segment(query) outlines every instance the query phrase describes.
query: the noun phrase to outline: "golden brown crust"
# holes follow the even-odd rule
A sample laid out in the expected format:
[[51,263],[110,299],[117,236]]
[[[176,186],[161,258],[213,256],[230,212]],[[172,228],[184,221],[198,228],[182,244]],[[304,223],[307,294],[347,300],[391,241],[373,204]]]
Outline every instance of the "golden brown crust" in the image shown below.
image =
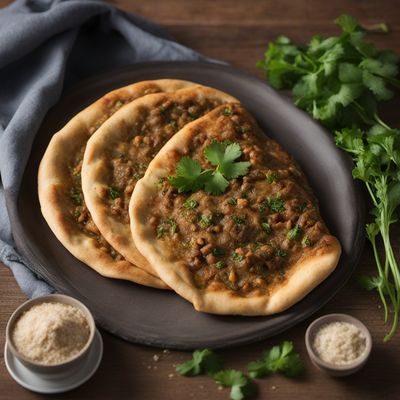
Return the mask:
[[71,217],[68,193],[70,176],[76,155],[84,149],[89,138],[99,126],[123,104],[150,93],[165,91],[175,91],[194,84],[185,81],[167,80],[147,81],[138,83],[112,91],[82,111],[69,121],[65,127],[55,134],[50,142],[39,167],[38,184],[38,192],[43,216],[58,239],[74,256],[104,276],[114,278],[128,280],[145,285],[158,288],[168,288],[165,284],[157,277],[146,272],[125,260],[116,260],[105,251],[101,250],[96,240],[87,233],[82,231],[76,221]]
[[[111,212],[109,204],[103,193],[107,193],[112,184],[109,172],[110,168],[110,162],[109,149],[114,149],[125,140],[126,131],[132,131],[143,114],[158,107],[166,101],[172,102],[176,105],[185,104],[197,104],[205,100],[219,104],[236,100],[232,97],[213,88],[197,85],[172,93],[159,93],[140,98],[124,107],[111,118],[105,122],[89,140],[86,149],[82,169],[82,185],[86,203],[95,223],[108,242],[121,254],[128,260],[138,266],[152,273],[156,273],[154,269],[136,248],[132,238],[129,222],[123,220]],[[132,139],[124,157],[140,161],[138,153],[139,146],[135,146]],[[150,132],[150,136],[157,134]],[[141,149],[146,146],[140,144]]]
[[160,151],[149,166],[144,177],[137,183],[131,199],[129,210],[131,221],[131,227],[133,238],[138,249],[155,268],[160,277],[181,296],[194,304],[195,310],[219,314],[266,315],[281,312],[299,301],[324,280],[336,268],[341,252],[340,244],[336,238],[328,234],[321,238],[319,246],[307,252],[292,265],[290,265],[285,279],[265,293],[250,293],[246,295],[237,295],[229,290],[215,290],[201,289],[195,285],[190,269],[184,261],[176,257],[176,253],[165,246],[166,241],[158,240],[153,226],[148,223],[154,204],[152,200],[158,196],[156,183],[159,179],[174,170],[176,161],[170,155],[179,153],[182,148],[189,148],[194,138],[216,113],[215,111],[185,127],[170,140]]

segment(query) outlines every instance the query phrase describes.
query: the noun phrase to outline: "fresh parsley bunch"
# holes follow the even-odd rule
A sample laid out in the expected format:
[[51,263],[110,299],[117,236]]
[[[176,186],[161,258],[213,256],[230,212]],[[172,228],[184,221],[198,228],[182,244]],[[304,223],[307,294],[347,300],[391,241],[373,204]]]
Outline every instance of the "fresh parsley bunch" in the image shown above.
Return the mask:
[[[295,105],[305,110],[326,126],[335,131],[336,144],[351,155],[355,164],[353,177],[364,182],[371,198],[373,222],[366,226],[366,234],[373,247],[378,273],[375,277],[362,276],[360,281],[367,290],[377,290],[383,304],[386,322],[389,316],[388,303],[392,304],[393,316],[391,329],[385,337],[385,341],[390,339],[397,331],[400,308],[400,269],[391,244],[390,227],[397,219],[396,213],[400,204],[400,131],[389,127],[377,114],[378,101],[389,100],[393,95],[392,87],[400,87],[400,82],[397,78],[398,72],[398,56],[390,50],[379,50],[372,44],[364,41],[368,30],[364,28],[351,16],[343,15],[334,21],[343,29],[339,36],[324,38],[318,35],[314,36],[307,45],[298,45],[293,43],[286,37],[281,36],[273,43],[269,44],[263,60],[256,65],[263,70],[271,85],[278,89],[291,89]],[[379,253],[377,245],[379,236],[383,240],[384,254]],[[381,24],[377,27],[387,33],[387,28],[385,24]]]
[[258,62],[257,66],[263,70],[270,84],[276,89],[291,89],[295,104],[309,113],[316,119],[321,121],[326,126],[336,129],[365,123],[371,125],[380,122],[376,114],[378,101],[390,99],[394,94],[389,85],[400,86],[400,82],[395,78],[398,73],[398,57],[391,51],[387,50],[379,51],[373,44],[365,42],[364,38],[367,32],[353,17],[342,15],[334,21],[342,28],[342,35],[324,38],[319,35],[313,36],[308,45],[296,45],[287,37],[281,36],[274,42],[269,44],[263,60]]

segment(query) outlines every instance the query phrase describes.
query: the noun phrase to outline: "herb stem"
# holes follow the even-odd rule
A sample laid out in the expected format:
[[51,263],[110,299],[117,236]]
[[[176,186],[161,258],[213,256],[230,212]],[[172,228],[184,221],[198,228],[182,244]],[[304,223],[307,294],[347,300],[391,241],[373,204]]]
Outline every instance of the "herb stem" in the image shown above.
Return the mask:
[[381,120],[377,114],[378,113],[374,113],[374,118],[377,123],[386,129],[390,131],[391,130],[392,130],[386,123]]
[[391,77],[385,76],[380,75],[378,74],[374,74],[385,80],[394,86],[398,88],[400,88],[400,80]]
[[[372,245],[376,264],[378,269],[379,275],[382,280],[384,283],[385,287],[387,287],[387,284],[386,279],[383,272],[380,258],[378,252],[375,237],[374,237],[369,238],[369,239]],[[387,322],[388,318],[388,308],[386,299],[384,295],[382,285],[378,286],[378,293],[384,308],[384,319],[385,323]]]

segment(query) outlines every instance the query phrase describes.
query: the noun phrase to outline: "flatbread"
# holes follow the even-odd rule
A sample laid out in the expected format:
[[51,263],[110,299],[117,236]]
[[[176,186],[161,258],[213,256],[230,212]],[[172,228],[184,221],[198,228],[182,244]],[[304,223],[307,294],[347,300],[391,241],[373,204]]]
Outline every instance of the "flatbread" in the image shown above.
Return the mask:
[[[230,104],[218,108],[179,131],[159,152],[150,164],[144,177],[137,183],[131,199],[130,208],[131,230],[137,248],[154,267],[161,278],[180,295],[192,303],[196,310],[219,314],[266,315],[281,312],[296,303],[326,278],[336,267],[341,251],[339,241],[329,233],[319,213],[317,202],[304,175],[292,157],[274,141],[263,134],[250,114],[238,104]],[[205,157],[204,150],[214,141],[225,147],[233,143],[240,146],[239,161],[252,164],[245,176],[230,180],[226,191],[220,195],[211,195],[202,190],[192,193],[180,193],[170,183],[168,176],[175,176],[177,165],[184,155],[198,161],[204,170],[213,167]],[[163,180],[163,187],[157,186]]]
[[162,93],[150,95],[136,100],[123,108],[101,126],[88,142],[84,157],[82,169],[82,186],[86,203],[95,223],[106,240],[121,254],[130,262],[154,274],[156,272],[136,248],[131,235],[128,209],[130,197],[136,183],[143,175],[149,163],[163,145],[178,131],[186,124],[205,114],[221,104],[230,101],[236,101],[233,97],[215,89],[203,86],[197,85],[172,93]]
[[82,111],[69,121],[66,126],[54,135],[50,142],[39,167],[38,182],[38,191],[42,214],[58,239],[74,256],[105,277],[128,280],[144,285],[159,288],[168,288],[165,284],[157,277],[129,263],[109,245],[99,232],[86,208],[84,199],[82,194],[80,174],[83,156],[87,141],[94,132],[113,114],[124,105],[142,96],[158,92],[173,92],[183,88],[190,87],[193,83],[185,81],[165,79],[161,80],[140,82],[112,91]]

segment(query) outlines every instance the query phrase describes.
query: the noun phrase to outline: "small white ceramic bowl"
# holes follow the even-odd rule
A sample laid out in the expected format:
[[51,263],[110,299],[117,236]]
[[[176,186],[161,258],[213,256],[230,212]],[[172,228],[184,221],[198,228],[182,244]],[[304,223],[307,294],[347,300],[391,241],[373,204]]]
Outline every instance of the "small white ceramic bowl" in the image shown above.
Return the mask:
[[[337,377],[350,375],[356,372],[364,366],[368,359],[372,348],[372,339],[369,331],[363,323],[357,319],[347,314],[328,314],[317,319],[310,324],[306,332],[305,339],[306,347],[311,360],[315,366],[333,376],[337,376]],[[359,328],[366,339],[366,348],[362,355],[349,364],[343,365],[337,365],[325,362],[319,356],[313,347],[313,344],[315,335],[322,326],[333,322],[347,322],[352,324]]]
[[[27,301],[18,307],[11,316],[6,327],[6,338],[8,347],[12,354],[25,366],[34,373],[49,374],[65,374],[73,371],[81,365],[85,360],[93,343],[93,341],[96,329],[94,320],[92,315],[86,306],[74,298],[69,296],[58,294],[49,295],[38,297]],[[26,357],[17,350],[12,341],[12,333],[15,323],[23,313],[35,305],[47,302],[61,303],[71,305],[82,311],[87,320],[89,326],[90,332],[88,341],[78,354],[62,363],[49,365],[38,363],[31,360]]]

